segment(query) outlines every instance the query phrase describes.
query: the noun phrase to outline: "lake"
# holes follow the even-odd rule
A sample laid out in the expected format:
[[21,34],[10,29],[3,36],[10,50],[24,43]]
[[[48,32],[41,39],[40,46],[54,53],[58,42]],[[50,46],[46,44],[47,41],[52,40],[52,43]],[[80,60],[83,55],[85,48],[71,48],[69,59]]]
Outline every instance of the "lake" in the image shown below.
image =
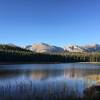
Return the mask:
[[100,66],[94,65],[94,64],[76,63],[70,63],[66,64],[24,64],[6,65],[0,65],[0,100],[53,100],[55,98],[64,98],[72,96],[76,96],[80,97],[80,98],[84,96],[84,91],[85,89],[97,84],[97,86],[100,82]]

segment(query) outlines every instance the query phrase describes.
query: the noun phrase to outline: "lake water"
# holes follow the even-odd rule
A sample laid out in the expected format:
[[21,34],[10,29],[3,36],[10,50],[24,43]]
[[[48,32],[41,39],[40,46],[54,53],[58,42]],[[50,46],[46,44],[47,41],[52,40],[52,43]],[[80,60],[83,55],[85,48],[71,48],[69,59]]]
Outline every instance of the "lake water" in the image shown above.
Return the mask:
[[97,66],[92,64],[74,63],[70,63],[68,64],[25,64],[7,65],[0,65],[0,100],[22,100],[49,100],[51,96],[51,98],[53,98],[71,96],[77,96],[81,97],[84,95],[84,91],[85,89],[94,85],[99,84],[100,77],[100,66]]

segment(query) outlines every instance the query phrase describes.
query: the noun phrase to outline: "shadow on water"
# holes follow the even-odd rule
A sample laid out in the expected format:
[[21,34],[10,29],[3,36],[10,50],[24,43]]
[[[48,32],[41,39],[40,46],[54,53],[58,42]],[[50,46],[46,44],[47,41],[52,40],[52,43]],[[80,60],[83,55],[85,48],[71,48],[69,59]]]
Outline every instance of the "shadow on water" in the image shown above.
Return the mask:
[[11,65],[7,66],[7,65],[0,66],[0,100],[67,100],[65,99],[72,100],[76,99],[79,100],[86,99],[86,100],[91,99],[93,98],[88,98],[95,94],[96,93],[92,93],[91,95],[91,91],[94,91],[92,87],[98,85],[99,85],[100,75],[100,70],[99,66],[88,64],[81,64],[75,63],[77,64],[41,64],[19,65]]

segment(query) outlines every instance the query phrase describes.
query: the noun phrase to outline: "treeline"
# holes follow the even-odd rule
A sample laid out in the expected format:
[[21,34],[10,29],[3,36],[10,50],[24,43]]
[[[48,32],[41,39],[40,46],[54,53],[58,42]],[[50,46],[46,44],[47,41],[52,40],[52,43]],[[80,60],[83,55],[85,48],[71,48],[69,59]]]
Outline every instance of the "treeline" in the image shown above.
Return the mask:
[[27,51],[32,52],[30,51],[25,49],[17,46],[10,46],[5,44],[4,46],[4,44],[0,44],[0,51]]
[[0,62],[29,62],[38,63],[42,63],[57,62],[64,62],[62,63],[69,62],[100,62],[100,55],[99,51],[98,53],[72,53],[66,52],[58,54],[58,53],[49,54],[45,53],[46,54],[40,53],[35,53],[31,51],[18,47],[13,47],[6,45],[0,45]]

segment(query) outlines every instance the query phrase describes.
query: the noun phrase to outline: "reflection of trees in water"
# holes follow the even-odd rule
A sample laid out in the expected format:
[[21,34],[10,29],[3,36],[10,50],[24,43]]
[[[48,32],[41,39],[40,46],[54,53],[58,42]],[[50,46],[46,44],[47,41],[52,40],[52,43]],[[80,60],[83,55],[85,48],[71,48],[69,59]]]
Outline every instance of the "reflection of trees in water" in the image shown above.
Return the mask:
[[100,75],[100,70],[97,69],[93,70],[95,69],[78,69],[77,67],[77,69],[73,67],[74,68],[67,69],[69,70],[64,70],[64,75],[65,77],[76,78],[83,78],[89,75],[95,75],[93,74]]
[[7,79],[12,78],[22,75],[21,74],[23,73],[21,71],[15,70],[16,71],[10,70],[0,70],[0,78],[6,79],[9,78]]

